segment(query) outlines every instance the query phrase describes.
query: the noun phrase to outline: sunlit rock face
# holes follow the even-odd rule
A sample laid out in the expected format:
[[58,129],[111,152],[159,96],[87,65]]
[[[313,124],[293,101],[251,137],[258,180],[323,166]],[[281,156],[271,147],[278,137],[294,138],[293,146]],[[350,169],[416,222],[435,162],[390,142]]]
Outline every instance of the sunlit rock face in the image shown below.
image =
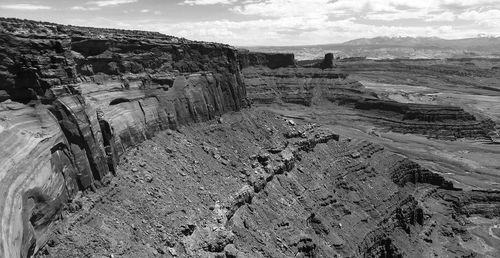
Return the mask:
[[0,19],[0,161],[2,168],[0,172],[0,189],[3,197],[0,201],[0,257],[28,257],[45,243],[53,224],[61,215],[64,204],[80,191],[97,187],[115,170],[118,158],[127,149],[153,136],[156,132],[167,129],[175,129],[180,125],[208,120],[230,110],[238,110],[246,105],[246,92],[241,77],[237,50],[225,45],[190,41],[156,33],[76,27],[11,19]]

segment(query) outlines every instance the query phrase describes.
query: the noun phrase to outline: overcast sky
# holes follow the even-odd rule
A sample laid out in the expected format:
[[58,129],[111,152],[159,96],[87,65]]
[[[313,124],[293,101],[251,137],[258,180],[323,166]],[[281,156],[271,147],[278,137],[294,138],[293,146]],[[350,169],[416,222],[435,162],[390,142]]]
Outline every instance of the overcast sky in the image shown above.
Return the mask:
[[500,36],[500,0],[306,0],[95,0],[91,1],[79,0],[0,0],[0,16],[22,18],[85,26],[149,30],[190,39],[221,42],[240,46],[263,45],[292,45],[338,43],[357,38],[381,36],[436,36],[446,38],[455,38],[474,37],[480,34]]

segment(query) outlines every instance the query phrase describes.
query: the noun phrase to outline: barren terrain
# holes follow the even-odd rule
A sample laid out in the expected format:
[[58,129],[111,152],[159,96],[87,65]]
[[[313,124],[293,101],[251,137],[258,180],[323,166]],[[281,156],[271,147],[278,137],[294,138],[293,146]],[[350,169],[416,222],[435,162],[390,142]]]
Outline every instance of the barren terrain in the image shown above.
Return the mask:
[[0,39],[5,47],[0,47],[0,161],[3,165],[0,175],[0,256],[9,257],[500,257],[500,149],[499,145],[500,73],[498,61],[493,59],[391,60],[338,60],[327,54],[324,59],[297,64],[293,54],[256,53],[221,44],[190,41],[156,33],[79,27],[12,19],[0,19]]
[[[407,189],[423,207],[426,218],[421,224],[410,225],[409,234],[420,235],[413,240],[390,243],[391,248],[372,253],[368,250],[355,251],[346,242],[349,237],[349,228],[368,229],[377,221],[376,217],[356,219],[350,217],[366,216],[361,211],[370,189],[381,182],[376,179],[363,179],[353,187],[360,188],[324,206],[321,193],[308,205],[303,192],[297,198],[284,193],[298,188],[302,191],[324,191],[321,185],[310,186],[301,178],[301,173],[315,176],[338,178],[342,170],[331,170],[336,162],[342,162],[341,156],[330,154],[346,147],[352,150],[350,158],[364,145],[390,153],[396,153],[409,157],[421,166],[449,180],[462,191],[500,190],[500,149],[494,136],[491,140],[466,139],[445,140],[416,134],[396,133],[375,122],[378,118],[356,109],[313,97],[315,103],[308,107],[298,104],[282,102],[267,104],[254,104],[251,110],[225,115],[216,122],[181,128],[179,132],[170,131],[145,142],[127,154],[120,163],[117,178],[113,179],[109,187],[81,199],[82,210],[67,214],[69,221],[54,238],[54,242],[41,252],[58,256],[96,255],[133,256],[217,256],[260,257],[287,257],[299,255],[327,257],[335,253],[340,256],[358,254],[377,256],[467,256],[475,253],[489,258],[500,255],[498,248],[500,220],[496,217],[470,214],[459,220],[452,232],[464,231],[456,236],[445,233],[453,212],[444,208],[449,200],[429,185],[417,183]],[[239,211],[229,218],[222,215],[233,209],[227,206],[235,192],[242,192],[256,167],[254,158],[284,147],[280,134],[310,123],[340,135],[338,143],[330,142],[313,147],[311,154],[304,153],[290,171],[274,176],[242,209],[243,213],[265,212],[257,218],[239,215]],[[390,73],[376,77],[371,74],[355,73],[349,77],[359,79],[364,87],[382,97],[400,102],[445,105],[460,105],[469,111],[498,122],[499,97],[496,91],[491,91],[489,96],[461,92],[461,87],[446,88],[446,83],[410,85],[401,83],[407,80]],[[334,220],[318,217],[319,228],[310,222],[312,216],[333,216],[341,206],[344,212]],[[312,253],[302,252],[301,248],[309,240]],[[223,246],[215,251],[209,248],[217,243]],[[370,202],[386,199],[378,194]],[[378,81],[372,78],[384,78],[384,84]],[[243,223],[245,230],[241,230],[238,223]],[[277,200],[276,204],[269,205],[271,200]],[[383,206],[375,206],[380,213]],[[392,235],[406,234],[393,231]],[[453,191],[444,194],[461,194]],[[435,233],[435,226],[442,227]],[[276,207],[286,210],[279,212]],[[341,194],[335,189],[332,193]]]

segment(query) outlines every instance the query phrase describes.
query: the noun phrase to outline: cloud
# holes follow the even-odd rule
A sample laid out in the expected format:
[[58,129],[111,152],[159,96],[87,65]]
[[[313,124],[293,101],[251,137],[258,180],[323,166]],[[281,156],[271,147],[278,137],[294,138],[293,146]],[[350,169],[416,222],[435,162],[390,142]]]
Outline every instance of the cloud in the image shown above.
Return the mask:
[[498,5],[500,1],[496,0],[438,0],[439,4],[442,6],[448,6],[463,7],[467,8],[468,7],[475,7],[489,5]]
[[449,21],[447,22],[453,21],[456,19],[456,15],[453,13],[448,11],[440,13],[429,15],[429,17],[424,20],[428,22],[439,21]]
[[366,14],[364,17],[371,20],[393,21],[397,20],[408,19],[422,19],[428,17],[427,12],[423,11],[397,11],[393,12],[374,12]]
[[53,8],[50,6],[41,5],[27,4],[8,4],[6,5],[0,5],[0,8],[4,9],[19,10],[31,11],[32,10],[49,10]]
[[477,24],[482,25],[499,28],[500,24],[500,10],[496,9],[492,9],[490,10],[484,11],[480,11],[472,10],[464,12],[458,15],[458,18],[464,20],[473,21]]
[[[318,11],[316,15],[311,11],[296,13],[292,16],[285,15],[280,17],[270,16],[264,16],[250,19],[234,20],[223,19],[207,21],[177,22],[167,22],[159,18],[151,16],[141,20],[114,20],[113,18],[85,20],[70,23],[88,26],[107,26],[125,29],[135,29],[161,32],[167,34],[197,40],[219,42],[240,46],[263,45],[296,45],[323,44],[341,42],[357,38],[383,36],[434,36],[446,38],[456,38],[473,37],[481,33],[492,35],[499,35],[498,26],[494,27],[476,24],[483,19],[490,19],[496,15],[500,18],[500,13],[481,11],[472,12],[473,10],[460,13],[442,11],[429,11],[413,7],[400,12],[406,14],[415,12],[414,17],[420,17],[416,22],[410,23],[393,20],[387,20],[374,21],[366,18],[366,14],[387,13],[397,13],[398,12],[383,11],[375,12],[371,7],[353,4],[342,8],[354,8],[360,12],[342,16],[342,14],[336,15],[332,18],[331,12]],[[430,19],[441,20],[438,26],[434,21],[425,21]],[[455,20],[451,22],[445,21],[450,19],[455,14]],[[398,17],[394,14],[394,18],[404,18],[404,15]],[[338,8],[334,11],[341,13]],[[406,8],[400,6],[395,8]]]
[[[400,19],[423,19],[429,21],[452,21],[455,9],[461,10],[473,8],[500,7],[500,0],[420,0],[416,1],[400,0],[307,0],[253,0],[239,3],[237,6],[231,8],[234,12],[244,15],[250,15],[266,17],[308,17],[318,15],[327,15],[338,18],[365,16],[369,19],[392,21]],[[433,18],[438,13],[442,14]]]
[[71,7],[71,10],[82,11],[94,11],[99,10],[102,8],[96,7],[88,7],[78,6],[75,6]]
[[88,4],[95,5],[101,7],[114,6],[131,3],[137,2],[139,0],[102,0],[98,1],[91,1],[86,3]]
[[[147,13],[147,15],[128,15],[103,17],[96,14],[94,19],[83,19],[75,23],[86,26],[102,26],[126,29],[134,29],[154,31],[195,40],[222,42],[237,45],[303,45],[341,42],[357,38],[383,36],[435,36],[447,38],[473,37],[481,33],[492,35],[500,35],[500,0],[419,0],[415,1],[401,0],[180,0],[172,1],[170,12],[179,9],[193,11],[189,16],[196,12],[195,8],[180,7],[177,5],[209,7],[215,11],[214,15],[197,17],[187,22],[182,22],[183,18],[171,17],[164,11],[149,4],[144,0],[139,8],[134,9],[117,7],[121,13]],[[137,2],[139,0],[86,0],[81,4],[70,8],[76,11],[92,11]]]
[[[335,43],[363,37],[390,36],[434,36],[448,38],[473,37],[480,33],[497,35],[500,24],[500,12],[495,8],[475,7],[479,4],[490,5],[500,5],[500,1],[484,0],[421,0],[417,1],[397,0],[295,0],[183,0],[182,5],[207,5],[211,4],[232,5],[219,7],[241,16],[231,20],[220,18],[216,20],[200,20],[189,22],[166,22],[159,18],[148,17],[148,20],[134,21],[129,24],[117,22],[115,27],[155,31],[196,40],[221,42],[236,45],[298,45]],[[446,6],[452,2],[464,6],[463,9],[454,9]]]
[[179,4],[184,5],[192,5],[190,6],[197,5],[206,5],[225,4],[231,4],[236,2],[238,0],[186,0],[183,2]]
[[[324,15],[330,13],[335,13],[336,3],[329,0],[310,0],[306,1],[300,0],[267,0],[269,1],[252,2],[231,8],[234,12],[245,15],[254,15],[268,17],[310,17],[318,15]],[[356,0],[348,3],[350,6],[355,5]]]
[[234,21],[224,20],[200,22],[191,22],[171,24],[160,23],[156,24],[149,22],[143,24],[141,29],[159,31],[166,34],[184,37],[189,39],[221,42],[240,46],[251,45],[295,45],[322,44],[340,42],[362,37],[391,36],[436,36],[450,38],[454,38],[474,36],[478,34],[478,30],[474,28],[468,28],[453,26],[421,26],[387,25],[364,24],[354,18],[332,21],[328,21],[327,16],[314,20],[306,18],[296,18],[262,19],[246,21]]

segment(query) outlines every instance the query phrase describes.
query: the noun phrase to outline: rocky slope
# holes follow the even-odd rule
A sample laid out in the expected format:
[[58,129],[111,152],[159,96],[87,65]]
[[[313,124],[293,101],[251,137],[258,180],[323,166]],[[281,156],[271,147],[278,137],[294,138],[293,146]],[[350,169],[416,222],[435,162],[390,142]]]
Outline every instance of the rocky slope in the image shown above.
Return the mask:
[[237,51],[229,46],[209,43],[193,42],[155,33],[86,28],[10,19],[0,19],[0,119],[1,170],[0,177],[1,192],[4,197],[0,202],[0,257],[27,257],[37,251],[45,242],[54,221],[59,217],[64,204],[74,198],[78,191],[96,187],[111,174],[116,172],[116,164],[119,156],[129,148],[153,136],[156,132],[186,124],[208,120],[229,110],[238,110],[246,105],[245,89],[240,76]]
[[[112,256],[119,257],[275,257],[396,257],[465,256],[476,254],[467,247],[482,243],[468,228],[473,226],[467,218],[476,216],[496,218],[500,202],[498,192],[466,192],[455,189],[449,181],[402,156],[386,151],[382,146],[363,140],[348,139],[323,126],[291,121],[269,112],[252,109],[224,115],[220,119],[161,133],[133,149],[123,157],[118,168],[118,176],[112,179],[108,186],[88,195],[79,196],[64,213],[68,223],[61,223],[47,245],[37,256],[42,257]],[[495,256],[499,251],[485,249],[482,253]],[[486,232],[494,223],[481,226]]]

